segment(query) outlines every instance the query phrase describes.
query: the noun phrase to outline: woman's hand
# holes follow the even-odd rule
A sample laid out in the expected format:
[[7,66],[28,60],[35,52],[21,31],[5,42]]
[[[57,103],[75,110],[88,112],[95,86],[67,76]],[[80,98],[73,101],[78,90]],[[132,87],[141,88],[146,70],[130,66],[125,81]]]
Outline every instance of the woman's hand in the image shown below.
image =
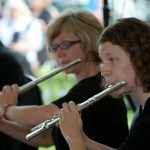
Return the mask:
[[59,121],[60,128],[63,135],[67,142],[69,139],[70,138],[79,138],[77,137],[82,136],[82,122],[79,112],[77,111],[77,107],[75,103],[71,101],[67,104],[68,103],[63,103],[63,108],[59,113],[60,120]]
[[0,106],[11,105],[16,105],[18,101],[17,99],[18,97],[19,92],[19,88],[17,84],[13,84],[12,86],[7,85],[3,87],[2,91],[0,93]]

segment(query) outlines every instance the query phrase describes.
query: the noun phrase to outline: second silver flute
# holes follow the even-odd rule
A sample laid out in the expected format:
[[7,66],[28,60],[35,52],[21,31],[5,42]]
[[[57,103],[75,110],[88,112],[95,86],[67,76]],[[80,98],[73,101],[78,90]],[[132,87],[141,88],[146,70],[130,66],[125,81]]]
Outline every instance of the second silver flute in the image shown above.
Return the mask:
[[[126,81],[122,81],[118,83],[109,87],[103,91],[97,94],[85,101],[77,105],[77,110],[79,111],[84,109],[98,101],[104,97],[108,95],[117,89],[118,89],[126,84]],[[30,133],[26,135],[26,139],[29,140],[43,132],[49,128],[53,126],[59,121],[59,117],[58,116],[54,116],[51,120],[47,120],[44,122],[38,125],[31,129],[31,133]]]
[[28,83],[24,85],[19,88],[19,94],[21,94],[27,91],[35,86],[39,83],[53,76],[62,71],[63,71],[68,68],[76,64],[77,63],[81,62],[81,59],[77,59],[67,64],[65,64],[65,65],[55,69],[51,72],[43,76],[38,78],[35,80],[31,81]]

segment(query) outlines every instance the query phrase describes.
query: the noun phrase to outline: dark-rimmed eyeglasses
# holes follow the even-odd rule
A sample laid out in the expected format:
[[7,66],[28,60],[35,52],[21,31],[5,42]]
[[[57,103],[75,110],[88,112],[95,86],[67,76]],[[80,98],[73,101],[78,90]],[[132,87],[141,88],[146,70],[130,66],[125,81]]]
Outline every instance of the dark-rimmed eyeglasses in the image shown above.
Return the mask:
[[61,50],[64,50],[69,48],[73,45],[82,41],[78,40],[76,41],[65,41],[57,45],[56,44],[54,45],[49,46],[48,49],[50,53],[56,53],[59,47]]

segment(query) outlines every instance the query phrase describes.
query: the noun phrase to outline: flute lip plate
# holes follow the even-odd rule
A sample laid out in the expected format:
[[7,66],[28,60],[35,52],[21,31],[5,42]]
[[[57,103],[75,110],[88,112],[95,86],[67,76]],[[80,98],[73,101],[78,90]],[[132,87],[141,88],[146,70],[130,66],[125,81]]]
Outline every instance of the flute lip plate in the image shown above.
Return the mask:
[[124,80],[121,81],[115,84],[111,84],[107,87],[109,88],[113,86],[114,85],[118,84],[125,85],[127,82]]

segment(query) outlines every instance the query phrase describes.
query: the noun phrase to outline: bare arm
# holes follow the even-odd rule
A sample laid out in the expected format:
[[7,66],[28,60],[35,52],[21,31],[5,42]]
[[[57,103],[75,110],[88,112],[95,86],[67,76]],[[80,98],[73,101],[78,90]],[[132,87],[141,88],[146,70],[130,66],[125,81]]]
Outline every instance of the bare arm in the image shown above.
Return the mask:
[[54,144],[53,141],[53,139],[51,135],[51,129],[45,130],[47,131],[43,133],[30,140],[31,141],[26,140],[25,136],[30,132],[30,128],[24,127],[14,122],[2,119],[0,119],[0,131],[5,134],[20,141],[29,145],[38,147],[39,146],[43,146],[45,147],[50,146]]
[[[19,87],[17,85],[14,85],[10,86],[5,86],[0,94],[0,111],[1,117],[7,117],[8,120],[14,121],[25,126],[32,126],[32,127],[46,120],[51,119],[56,111],[60,110],[59,109],[56,105],[52,104],[39,106],[14,106],[4,107],[7,105],[14,105],[17,103],[17,99],[19,91]],[[2,115],[5,114],[5,116]]]
[[56,111],[60,109],[55,105],[53,104],[48,104],[50,105],[36,106],[12,106],[8,107],[6,114],[6,115],[8,119],[16,122],[25,126],[29,126],[32,127],[38,124],[39,124],[44,121],[47,120],[51,119]]
[[[4,105],[10,104],[14,104],[15,101],[16,103],[16,98],[18,94],[18,88],[16,85],[15,87],[11,86],[7,86],[4,91],[3,90],[0,96],[1,106],[1,111],[2,113],[0,119],[0,131],[5,134],[14,138],[27,144],[34,146],[49,146],[54,144],[53,141],[53,139],[51,133],[51,129],[50,129],[46,131],[42,134],[34,138],[30,141],[25,140],[25,136],[29,133],[30,133],[31,126],[33,126],[46,120],[53,116],[54,112],[59,109],[58,108],[58,107],[53,104],[40,106],[11,106],[7,107]],[[6,117],[10,120],[5,120],[5,118]],[[24,126],[21,125],[25,124],[24,125]],[[12,120],[14,121],[9,121]]]

